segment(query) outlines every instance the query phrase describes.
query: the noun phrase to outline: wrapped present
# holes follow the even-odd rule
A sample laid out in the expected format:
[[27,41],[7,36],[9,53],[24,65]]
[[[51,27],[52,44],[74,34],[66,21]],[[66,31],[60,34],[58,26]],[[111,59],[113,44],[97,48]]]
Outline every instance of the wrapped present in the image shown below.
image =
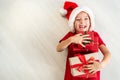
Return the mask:
[[88,61],[91,60],[98,60],[98,53],[92,53],[83,55],[79,54],[75,55],[77,56],[71,57],[69,59],[71,71],[71,74],[75,77],[86,77],[95,78],[96,77],[96,73],[94,74],[89,74],[89,71],[87,70],[83,70],[83,65],[89,64],[88,63]]
[[94,36],[94,32],[92,31],[88,31],[90,32],[79,32],[83,35],[88,34],[89,36],[90,39],[91,37],[90,43],[82,43],[86,46],[84,47],[83,47],[79,44],[72,44],[72,51],[75,52],[80,52],[80,53],[84,52],[82,53],[87,52],[89,53],[98,52],[98,38]]

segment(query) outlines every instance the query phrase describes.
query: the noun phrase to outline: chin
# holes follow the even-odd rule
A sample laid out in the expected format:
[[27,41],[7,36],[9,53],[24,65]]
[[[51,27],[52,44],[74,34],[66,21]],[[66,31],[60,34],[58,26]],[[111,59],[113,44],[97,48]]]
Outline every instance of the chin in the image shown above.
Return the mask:
[[83,29],[81,30],[79,30],[79,32],[82,31],[87,31]]

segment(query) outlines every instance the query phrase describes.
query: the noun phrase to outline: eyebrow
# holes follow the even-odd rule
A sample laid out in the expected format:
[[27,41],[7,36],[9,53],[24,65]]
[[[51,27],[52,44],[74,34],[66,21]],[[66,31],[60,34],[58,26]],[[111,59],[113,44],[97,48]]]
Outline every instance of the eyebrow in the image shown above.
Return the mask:
[[[85,16],[85,18],[90,18],[87,16]],[[78,17],[76,17],[76,19],[81,19]]]

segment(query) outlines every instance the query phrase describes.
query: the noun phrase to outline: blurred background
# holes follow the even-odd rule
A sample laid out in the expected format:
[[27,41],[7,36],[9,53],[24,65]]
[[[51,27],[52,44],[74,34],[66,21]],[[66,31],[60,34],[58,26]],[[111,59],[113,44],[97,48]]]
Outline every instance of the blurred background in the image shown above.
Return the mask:
[[[64,78],[64,74],[65,66],[67,51],[60,52],[56,52],[56,46],[61,38],[70,30],[68,26],[67,19],[66,19],[62,17],[61,16],[59,12],[60,8],[62,8],[64,0],[10,0],[0,0],[0,80],[63,80]],[[119,37],[120,31],[120,21],[120,9],[119,0],[72,0],[75,1],[80,5],[86,5],[92,9],[94,13],[95,17],[96,24],[95,29],[100,35],[106,44],[107,48],[108,47],[112,54],[112,58],[110,62],[101,72],[101,80],[114,80],[112,79],[120,80],[120,74],[119,70],[120,66],[120,51],[119,53],[120,47],[120,35]],[[101,59],[102,55],[100,55]]]

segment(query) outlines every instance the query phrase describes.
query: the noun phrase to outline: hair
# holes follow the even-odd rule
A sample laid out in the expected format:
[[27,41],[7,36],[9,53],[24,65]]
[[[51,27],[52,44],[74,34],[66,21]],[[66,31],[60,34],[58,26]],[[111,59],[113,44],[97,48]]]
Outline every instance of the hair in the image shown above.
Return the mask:
[[68,23],[70,28],[72,32],[75,32],[74,26],[74,22],[76,17],[80,12],[84,12],[87,13],[90,19],[90,26],[89,31],[92,31],[94,27],[95,24],[94,17],[92,10],[85,6],[81,7],[76,7],[72,12],[69,19]]

